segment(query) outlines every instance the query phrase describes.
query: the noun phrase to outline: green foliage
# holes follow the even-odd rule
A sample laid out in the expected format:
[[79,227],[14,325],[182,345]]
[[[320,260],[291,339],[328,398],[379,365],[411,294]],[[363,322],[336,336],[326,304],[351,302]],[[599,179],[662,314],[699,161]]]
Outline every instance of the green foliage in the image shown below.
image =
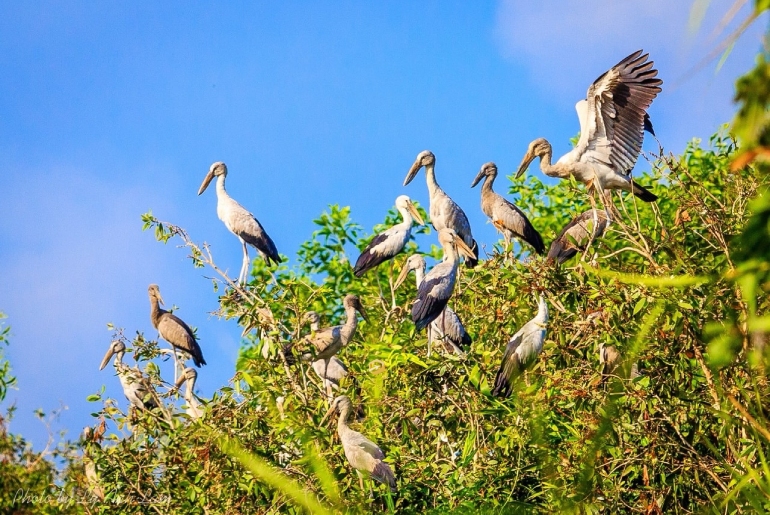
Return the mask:
[[[498,242],[476,270],[463,269],[452,304],[475,340],[466,358],[435,352],[427,356],[425,334],[414,334],[408,311],[416,290],[411,280],[395,292],[391,285],[407,254],[356,279],[347,254],[371,241],[346,208],[333,206],[315,221],[318,229],[299,251],[296,265],[270,270],[256,259],[248,286],[241,288],[220,272],[221,316],[237,320],[247,335],[234,380],[208,401],[204,418],[192,422],[166,399],[169,418],[160,413],[138,413],[133,421],[109,399],[99,414],[119,428],[101,444],[87,447],[112,505],[100,512],[146,513],[149,507],[160,513],[248,513],[338,510],[354,512],[394,510],[401,513],[503,511],[692,513],[712,510],[734,512],[769,508],[770,476],[765,473],[770,441],[763,409],[770,393],[763,370],[766,355],[760,348],[749,362],[753,338],[747,330],[746,293],[737,278],[740,234],[750,217],[749,202],[768,182],[752,168],[729,171],[737,146],[724,132],[713,137],[707,150],[695,140],[680,157],[661,155],[652,160],[649,173],[640,179],[664,199],[654,205],[638,203],[631,197],[615,196],[620,215],[604,236],[573,261],[559,268],[516,247],[517,262],[509,263]],[[371,500],[344,457],[333,424],[319,426],[327,405],[322,385],[306,363],[286,361],[280,351],[291,341],[294,353],[313,352],[299,321],[308,309],[323,314],[325,326],[340,322],[342,296],[358,293],[370,316],[341,355],[356,380],[346,379],[341,387],[367,415],[353,426],[381,445],[398,478],[399,493],[391,498],[379,487]],[[545,349],[533,367],[516,383],[513,398],[501,402],[488,394],[507,339],[534,314],[537,294],[545,293],[552,312]],[[587,203],[582,187],[566,182],[547,186],[534,175],[511,183],[511,192],[548,241]],[[600,344],[615,346],[623,354],[626,372],[637,362],[641,376],[601,376],[597,353]],[[194,263],[215,267],[205,246],[199,247],[180,228],[164,223],[157,238],[182,236]],[[140,361],[157,359],[155,346],[138,334],[130,343]],[[767,309],[766,290],[756,290],[751,302],[758,319]],[[146,367],[161,392],[168,391],[153,367]],[[154,503],[126,502],[128,494]],[[394,223],[396,212],[390,211],[385,225]],[[148,228],[162,225],[150,215]]]

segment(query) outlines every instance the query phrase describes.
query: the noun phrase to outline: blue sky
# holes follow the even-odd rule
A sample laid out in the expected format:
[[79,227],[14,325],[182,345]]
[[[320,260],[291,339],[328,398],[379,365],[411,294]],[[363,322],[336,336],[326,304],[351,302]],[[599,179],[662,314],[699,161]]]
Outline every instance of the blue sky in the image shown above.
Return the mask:
[[125,400],[112,370],[96,370],[110,340],[107,322],[153,336],[146,286],[158,282],[166,302],[179,306],[178,315],[197,328],[208,365],[199,372],[199,392],[206,397],[232,377],[241,331],[234,321],[221,321],[207,314],[218,307],[205,272],[191,268],[184,251],[155,242],[152,234],[141,232],[140,214],[150,209],[160,218],[184,226],[195,240],[211,243],[217,262],[237,276],[241,261],[241,247],[216,217],[213,190],[197,198],[196,191],[212,161],[228,163],[228,191],[260,219],[282,253],[292,256],[314,229],[312,222],[330,202],[351,206],[354,218],[367,228],[380,221],[400,193],[428,204],[423,178],[403,189],[402,181],[417,152],[428,148],[436,154],[438,181],[469,214],[477,240],[490,246],[498,237],[479,210],[479,192],[468,187],[483,162],[493,161],[508,175],[515,169],[532,138],[547,136],[560,156],[579,127],[573,106],[597,76],[638,47],[650,52],[665,83],[650,111],[658,136],[669,151],[680,151],[691,137],[707,137],[732,116],[733,80],[753,64],[765,19],[742,38],[718,74],[713,61],[688,74],[717,45],[710,33],[733,1],[713,1],[698,33],[688,31],[689,2],[592,0],[556,2],[293,2],[257,3],[133,2],[127,3],[5,2],[0,11],[0,152],[7,164],[0,177],[0,310],[8,314],[13,336],[7,353],[20,383],[4,404],[19,407],[11,428],[42,446],[46,432],[31,411],[69,406],[55,426],[76,433],[91,420],[85,397],[102,386],[125,407]]

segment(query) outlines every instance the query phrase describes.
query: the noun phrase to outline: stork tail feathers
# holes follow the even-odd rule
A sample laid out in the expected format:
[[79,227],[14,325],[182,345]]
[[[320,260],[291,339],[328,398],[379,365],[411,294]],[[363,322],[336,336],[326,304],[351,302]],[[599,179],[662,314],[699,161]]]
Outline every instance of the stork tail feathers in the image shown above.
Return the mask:
[[559,264],[561,264],[575,256],[578,251],[574,248],[565,246],[562,238],[558,238],[553,241],[548,252],[547,259],[555,261]]
[[500,398],[508,398],[511,393],[511,384],[509,379],[501,371],[497,374],[494,387],[492,391],[492,396]]
[[388,486],[392,492],[396,492],[396,480],[393,472],[389,465],[385,462],[379,461],[375,466],[370,476],[375,480]]

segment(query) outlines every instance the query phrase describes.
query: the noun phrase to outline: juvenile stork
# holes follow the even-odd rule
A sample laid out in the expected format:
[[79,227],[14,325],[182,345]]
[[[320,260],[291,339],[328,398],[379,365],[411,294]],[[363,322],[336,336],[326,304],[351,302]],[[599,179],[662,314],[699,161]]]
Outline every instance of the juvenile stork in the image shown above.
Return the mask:
[[198,196],[204,192],[213,178],[217,177],[216,189],[217,199],[217,214],[220,220],[224,223],[228,230],[238,237],[243,247],[243,262],[238,281],[242,284],[246,282],[248,276],[250,260],[249,258],[247,244],[253,246],[264,258],[268,266],[272,262],[276,264],[281,263],[281,258],[278,253],[275,245],[258,220],[247,210],[236,201],[230,197],[225,188],[225,180],[227,173],[227,168],[224,162],[215,162],[211,166],[198,191]]
[[409,197],[401,194],[396,200],[395,204],[403,219],[402,223],[396,225],[377,235],[359,256],[354,267],[354,273],[356,277],[360,277],[369,270],[376,267],[385,261],[390,260],[402,251],[409,240],[413,221],[417,221],[419,225],[424,225],[424,221]]
[[[429,333],[429,346],[435,338],[442,341],[447,349],[455,354],[464,355],[464,350],[469,349],[472,343],[472,339],[465,329],[458,315],[447,305],[439,316],[431,322]],[[404,282],[410,271],[415,271],[416,283],[418,289],[423,281],[426,269],[426,262],[422,255],[414,254],[408,258],[395,284],[396,289]]]
[[454,230],[445,228],[439,231],[439,241],[443,247],[444,257],[443,261],[435,265],[424,278],[419,287],[416,300],[412,307],[411,313],[412,319],[418,331],[423,329],[433,322],[444,310],[453,292],[456,279],[459,256],[458,252],[467,257],[474,255],[471,250]]
[[[170,312],[159,307],[164,303],[157,284],[151,284],[148,288],[148,293],[151,306],[150,316],[152,324],[158,331],[161,337],[172,345],[173,349],[186,353],[192,358],[196,368],[206,364],[199,345],[195,338],[193,332],[187,324],[179,318]],[[175,363],[178,363],[175,351],[173,352]]]
[[186,412],[188,416],[193,419],[199,419],[203,414],[203,410],[195,397],[194,392],[195,383],[197,379],[197,371],[191,367],[187,367],[174,385],[177,390],[181,387],[182,383],[185,383],[185,391],[183,397],[187,405]]
[[465,261],[467,267],[475,267],[478,262],[478,246],[472,235],[470,223],[465,213],[441,188],[435,179],[435,156],[431,151],[426,150],[418,154],[404,181],[404,186],[408,185],[414,178],[421,168],[425,168],[430,201],[430,214],[431,222],[436,231],[448,228],[454,230],[464,242],[468,248],[472,249],[471,255]]
[[112,342],[100,365],[99,370],[103,370],[114,356],[114,362],[113,364],[125,395],[132,407],[142,410],[146,410],[158,408],[157,395],[147,379],[138,368],[133,368],[122,362],[126,349],[126,345],[121,341],[117,340]]
[[540,168],[545,175],[564,179],[572,175],[587,186],[590,192],[597,187],[601,193],[615,189],[631,192],[645,202],[657,201],[657,196],[633,181],[630,174],[638,158],[642,145],[645,128],[653,132],[646,111],[661,89],[662,80],[657,77],[657,72],[652,61],[647,61],[648,55],[639,50],[628,56],[598,78],[588,89],[587,98],[579,101],[576,106],[580,124],[580,137],[576,147],[560,158],[555,164],[551,164],[552,148],[547,140],[540,138],[531,142],[517,172],[517,177],[523,173],[535,157],[541,157]]
[[324,364],[324,375],[328,374],[329,366],[332,359],[343,347],[347,346],[354,336],[356,331],[358,322],[357,315],[359,312],[366,321],[367,319],[365,311],[359,299],[356,295],[349,294],[344,298],[343,305],[346,315],[346,320],[344,324],[330,327],[320,330],[310,335],[308,339],[314,346],[316,350],[315,360],[323,360]]
[[321,421],[321,426],[331,414],[335,412],[339,413],[337,429],[345,455],[349,463],[357,472],[362,490],[364,489],[362,476],[367,475],[377,482],[387,485],[392,492],[396,492],[396,481],[394,473],[388,464],[384,462],[385,454],[375,443],[365,437],[360,433],[351,429],[348,424],[348,420],[353,411],[352,401],[346,396],[339,396],[332,402],[331,406]]
[[[338,389],[341,382],[344,378],[348,376],[348,368],[337,355],[331,357],[327,364],[326,360],[322,359],[318,359],[312,362],[311,367],[316,374],[322,381],[324,386],[327,391]],[[320,328],[320,316],[314,311],[308,311],[303,317],[303,321],[310,322],[311,336],[318,332]],[[301,356],[302,360],[307,362],[313,360],[313,356],[310,352]]]
[[483,178],[484,182],[481,191],[481,209],[491,219],[493,224],[504,236],[506,248],[510,245],[512,237],[519,238],[533,247],[538,254],[544,254],[545,247],[541,236],[520,209],[493,190],[493,184],[498,172],[495,163],[489,162],[482,166],[480,171],[473,181],[470,187],[475,187]]
[[560,264],[575,256],[578,250],[584,251],[589,242],[599,238],[603,235],[608,225],[608,219],[605,211],[590,209],[578,215],[567,224],[552,243],[548,252],[547,259],[554,260]]
[[496,377],[492,396],[506,398],[510,396],[512,382],[542,351],[545,339],[548,316],[548,307],[542,294],[539,298],[538,314],[528,322],[509,340],[503,356],[501,365]]

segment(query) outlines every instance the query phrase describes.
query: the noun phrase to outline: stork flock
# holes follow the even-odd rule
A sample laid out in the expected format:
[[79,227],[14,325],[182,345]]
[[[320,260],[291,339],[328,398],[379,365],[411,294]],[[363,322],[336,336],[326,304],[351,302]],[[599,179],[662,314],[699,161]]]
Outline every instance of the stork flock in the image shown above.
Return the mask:
[[[565,179],[572,177],[587,187],[590,207],[570,221],[551,244],[546,259],[561,265],[602,235],[618,214],[608,195],[614,190],[629,192],[644,202],[655,202],[658,197],[632,179],[631,173],[641,150],[645,130],[654,134],[647,111],[663,84],[647,55],[640,50],[630,55],[595,80],[576,107],[581,131],[576,147],[552,164],[552,145],[542,137],[531,142],[515,176],[521,176],[536,157],[540,158],[540,170],[547,176]],[[418,292],[410,311],[416,331],[427,329],[429,356],[432,342],[439,341],[444,351],[464,357],[473,342],[457,313],[447,306],[455,290],[461,259],[470,269],[479,263],[479,248],[464,210],[438,185],[435,170],[436,157],[429,149],[418,154],[402,185],[407,186],[424,168],[430,201],[429,214],[443,252],[443,260],[427,271],[424,257],[417,254],[408,257],[393,287],[398,288],[414,270]],[[322,381],[330,407],[323,419],[338,413],[338,432],[346,458],[362,479],[365,475],[396,490],[396,478],[380,447],[348,426],[348,420],[355,408],[347,395],[331,396],[348,374],[348,368],[337,354],[354,339],[360,313],[366,321],[366,313],[357,295],[347,295],[344,299],[345,322],[339,325],[321,329],[319,314],[310,311],[302,320],[311,324],[310,333],[304,340],[315,351],[302,354],[301,361],[312,362],[312,369]],[[222,162],[213,163],[197,194],[202,194],[216,177],[217,214],[228,230],[237,236],[243,247],[243,260],[238,282],[247,283],[250,261],[247,245],[252,245],[268,264],[282,262],[275,245],[258,220],[225,191],[227,166]],[[481,208],[504,238],[506,252],[514,239],[521,240],[537,254],[546,254],[543,238],[521,209],[492,189],[498,170],[494,162],[483,164],[470,186],[481,183]],[[549,309],[543,294],[538,297],[536,315],[509,338],[491,395],[503,398],[511,396],[513,380],[541,354],[546,336]],[[404,220],[375,236],[356,261],[353,270],[357,278],[377,267],[401,253],[410,239],[413,223],[424,224],[423,218],[407,195],[398,196],[395,206]],[[157,285],[148,286],[151,320],[161,337],[171,344],[174,358],[190,358],[197,368],[206,364],[194,332],[179,317],[159,307],[163,302]],[[114,355],[114,367],[127,397],[134,409],[148,410],[158,407],[159,399],[142,372],[123,363],[125,344],[113,341],[99,368],[103,369]],[[177,389],[186,383],[187,414],[194,419],[205,415],[205,408],[193,394],[197,371],[187,367],[174,382]],[[602,347],[599,352],[605,375],[612,371],[620,359],[616,348]],[[593,194],[597,194],[605,209],[599,209]],[[291,357],[291,343],[282,352]]]

